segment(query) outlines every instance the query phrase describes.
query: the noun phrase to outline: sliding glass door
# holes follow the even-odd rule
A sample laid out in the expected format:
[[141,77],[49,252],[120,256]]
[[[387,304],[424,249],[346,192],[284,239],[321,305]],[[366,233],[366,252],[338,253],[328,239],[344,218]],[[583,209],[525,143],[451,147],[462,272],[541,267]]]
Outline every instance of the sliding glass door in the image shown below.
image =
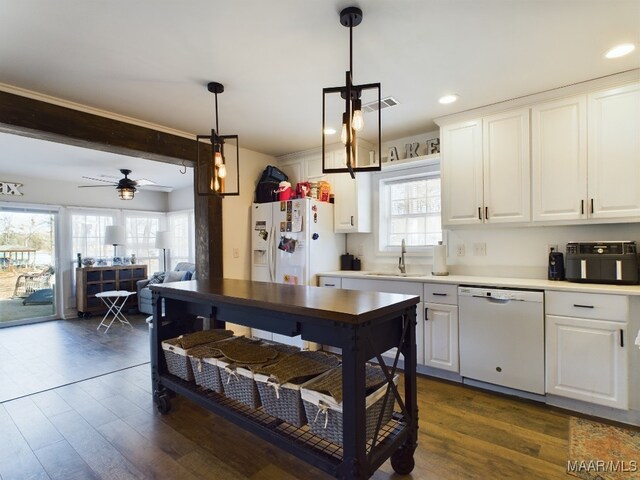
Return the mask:
[[57,211],[50,211],[0,206],[0,327],[15,325],[53,319],[57,317],[55,276],[56,266],[56,223],[58,215]]

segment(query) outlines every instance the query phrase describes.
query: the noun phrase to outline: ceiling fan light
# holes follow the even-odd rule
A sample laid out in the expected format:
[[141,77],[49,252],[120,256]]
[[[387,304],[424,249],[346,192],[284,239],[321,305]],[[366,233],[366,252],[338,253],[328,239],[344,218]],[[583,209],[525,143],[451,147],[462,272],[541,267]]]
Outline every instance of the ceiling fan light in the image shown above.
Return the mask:
[[118,188],[119,192],[119,198],[122,200],[132,200],[134,197],[136,189],[124,187],[125,188]]

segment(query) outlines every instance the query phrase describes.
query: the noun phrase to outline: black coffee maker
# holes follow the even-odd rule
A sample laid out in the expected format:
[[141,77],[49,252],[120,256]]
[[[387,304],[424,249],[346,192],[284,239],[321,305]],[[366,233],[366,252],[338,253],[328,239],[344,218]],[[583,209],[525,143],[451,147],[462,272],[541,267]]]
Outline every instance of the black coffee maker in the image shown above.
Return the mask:
[[552,249],[549,254],[548,275],[549,280],[557,281],[565,279],[565,275],[564,260],[562,252],[557,252]]

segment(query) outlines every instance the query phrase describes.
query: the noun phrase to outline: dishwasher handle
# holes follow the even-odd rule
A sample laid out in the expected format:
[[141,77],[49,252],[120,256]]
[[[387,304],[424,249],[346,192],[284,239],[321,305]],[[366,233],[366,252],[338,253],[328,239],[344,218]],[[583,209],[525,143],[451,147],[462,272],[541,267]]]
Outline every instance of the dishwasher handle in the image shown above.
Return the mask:
[[511,298],[510,297],[494,296],[472,295],[473,298],[484,299],[492,303],[496,303],[503,304],[509,303],[511,301],[524,301],[523,299]]

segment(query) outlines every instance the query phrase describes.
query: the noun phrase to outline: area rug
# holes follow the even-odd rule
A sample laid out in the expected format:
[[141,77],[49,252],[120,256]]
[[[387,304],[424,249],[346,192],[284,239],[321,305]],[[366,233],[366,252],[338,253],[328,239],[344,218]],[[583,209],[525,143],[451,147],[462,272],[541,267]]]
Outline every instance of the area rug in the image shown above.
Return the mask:
[[576,477],[587,480],[619,480],[640,479],[640,431],[612,426],[575,417],[570,418],[570,432],[569,455],[567,466],[567,473]]

